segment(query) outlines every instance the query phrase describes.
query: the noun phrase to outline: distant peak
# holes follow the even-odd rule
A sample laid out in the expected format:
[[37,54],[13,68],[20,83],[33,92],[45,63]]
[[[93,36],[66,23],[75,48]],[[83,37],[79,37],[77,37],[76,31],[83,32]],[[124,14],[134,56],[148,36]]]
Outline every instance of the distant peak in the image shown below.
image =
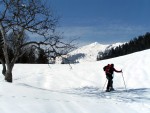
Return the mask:
[[97,42],[92,43],[95,44],[95,45],[100,43]]
[[98,42],[94,42],[94,43],[89,44],[92,46],[94,46],[100,44]]

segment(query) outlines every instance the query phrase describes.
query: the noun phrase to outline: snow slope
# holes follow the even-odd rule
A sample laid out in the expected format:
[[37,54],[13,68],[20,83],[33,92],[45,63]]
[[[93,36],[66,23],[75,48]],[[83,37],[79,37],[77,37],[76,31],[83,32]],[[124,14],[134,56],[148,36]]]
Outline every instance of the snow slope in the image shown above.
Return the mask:
[[106,50],[110,50],[108,49],[114,48],[124,43],[118,43],[110,45],[108,44],[106,45],[100,44],[97,42],[93,42],[95,43],[92,43],[88,45],[81,47],[69,53],[69,57],[68,59],[74,62],[89,62],[96,61],[97,56],[99,52],[104,52]]
[[[2,75],[0,77],[0,112],[3,113],[115,113],[150,113],[150,74],[149,70],[150,64],[150,50],[143,51],[120,57],[96,62],[88,62],[73,64],[71,66],[63,64],[44,65],[40,64],[25,64],[27,65],[20,64],[16,64],[13,71],[14,79],[14,83],[10,84],[5,82]],[[106,79],[102,67],[109,63],[114,63],[117,70],[122,69],[127,88],[127,93],[125,90],[122,75],[121,73],[115,73],[114,78],[114,88],[118,91],[110,93],[102,92]]]

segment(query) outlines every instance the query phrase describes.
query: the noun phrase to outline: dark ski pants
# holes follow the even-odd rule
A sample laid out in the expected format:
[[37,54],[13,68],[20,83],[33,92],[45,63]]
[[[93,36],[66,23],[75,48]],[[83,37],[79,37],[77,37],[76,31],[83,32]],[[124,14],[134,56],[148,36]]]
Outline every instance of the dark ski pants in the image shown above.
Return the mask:
[[108,79],[107,88],[107,90],[110,90],[110,88],[113,88],[113,80],[112,79]]
[[107,86],[107,90],[111,90],[109,89],[113,88],[113,76],[111,74],[107,74],[106,77],[108,80]]

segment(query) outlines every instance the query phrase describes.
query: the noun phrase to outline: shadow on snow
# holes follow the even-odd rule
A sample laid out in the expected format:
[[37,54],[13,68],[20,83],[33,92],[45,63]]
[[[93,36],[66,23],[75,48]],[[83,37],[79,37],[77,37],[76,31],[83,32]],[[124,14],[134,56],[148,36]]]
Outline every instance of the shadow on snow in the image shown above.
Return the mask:
[[149,104],[150,100],[150,88],[142,88],[132,89],[124,90],[124,88],[119,88],[115,91],[109,92],[101,91],[103,90],[97,87],[87,87],[77,88],[66,90],[61,91],[59,90],[51,90],[37,87],[26,84],[21,83],[18,85],[24,86],[30,88],[46,91],[59,93],[70,94],[78,95],[83,97],[87,97],[99,99],[109,99],[122,102],[142,102],[146,103],[148,102]]
[[109,92],[101,91],[103,90],[96,87],[83,87],[81,88],[77,88],[69,90],[68,89],[68,93],[73,94],[79,95],[84,97],[88,97],[100,99],[110,99],[119,101],[128,102],[150,102],[150,88],[142,88],[132,89],[124,90],[124,88],[119,88],[115,91]]

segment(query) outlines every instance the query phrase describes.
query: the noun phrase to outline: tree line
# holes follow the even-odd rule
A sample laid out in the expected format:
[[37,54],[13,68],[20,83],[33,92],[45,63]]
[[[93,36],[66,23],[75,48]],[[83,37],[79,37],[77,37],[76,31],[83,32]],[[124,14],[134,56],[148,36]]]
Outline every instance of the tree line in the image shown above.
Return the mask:
[[[47,64],[49,63],[48,58],[49,58],[47,53],[46,55],[46,51],[43,49],[42,48],[40,49],[39,50],[33,47],[31,48],[30,46],[32,45],[30,45],[26,51],[20,51],[21,56],[16,60],[16,63],[23,63],[38,64]],[[9,45],[7,49],[9,54],[9,59],[12,60],[14,56],[15,53],[13,52],[14,50],[14,46],[16,46],[16,44],[12,38],[13,37],[15,37],[13,33],[9,33],[11,34],[8,36],[8,38],[7,42],[9,42]],[[2,34],[0,31],[0,57],[1,59],[5,59],[3,53],[2,47],[4,43],[3,42],[2,38]],[[27,36],[25,33],[23,37],[24,37],[24,40]],[[11,38],[11,42],[10,40]]]
[[150,32],[148,32],[144,35],[143,35],[136,37],[128,42],[129,43],[126,43],[115,48],[112,48],[108,51],[109,50],[102,52],[101,51],[99,55],[98,53],[97,60],[102,60],[116,57],[125,55],[140,51],[147,49],[150,49]]

